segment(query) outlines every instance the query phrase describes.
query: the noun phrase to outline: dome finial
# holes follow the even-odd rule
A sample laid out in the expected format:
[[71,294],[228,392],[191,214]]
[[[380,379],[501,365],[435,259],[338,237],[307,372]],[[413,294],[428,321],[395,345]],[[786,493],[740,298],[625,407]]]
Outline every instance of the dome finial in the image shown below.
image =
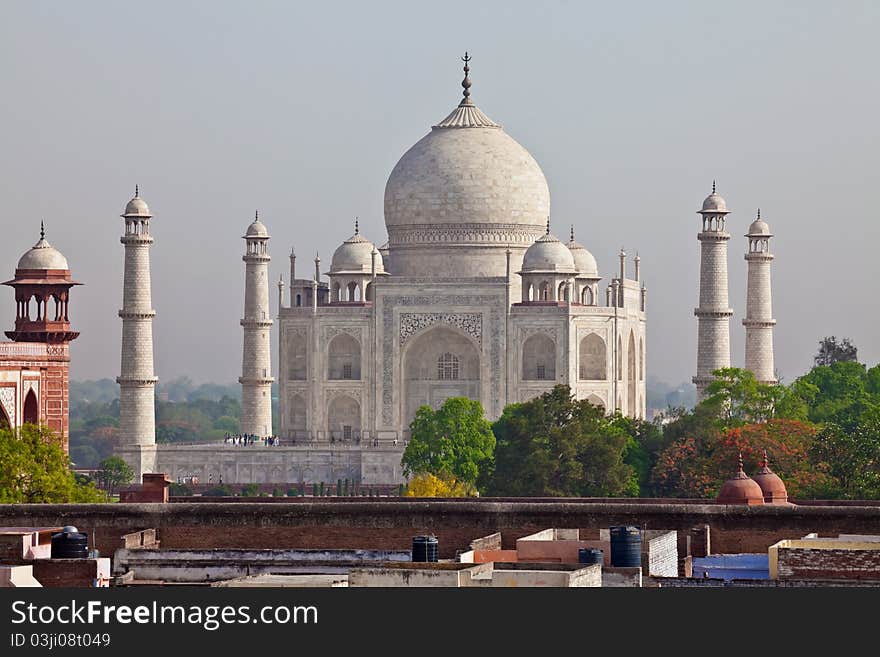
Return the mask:
[[742,453],[740,450],[738,457],[738,474],[741,473],[745,474],[744,473],[744,467]]
[[471,102],[469,98],[470,94],[469,88],[471,87],[471,82],[469,78],[469,71],[470,69],[468,65],[472,58],[469,56],[466,50],[464,57],[461,58],[464,63],[463,69],[465,74],[465,76],[461,84],[463,88],[463,97],[462,104],[470,104]]
[[355,235],[359,235],[359,217],[356,216],[355,225]]
[[44,221],[42,220],[41,221],[41,225],[40,238],[42,241],[45,237]]
[[135,198],[139,197],[139,188],[138,184],[136,184],[135,197]]
[[757,210],[757,220],[760,220],[761,218],[761,212],[759,207]]
[[766,449],[763,449],[763,456],[762,467],[765,468],[769,466],[769,461]]
[[570,231],[570,241],[573,242],[574,242],[575,238],[574,233],[574,226],[575,225],[571,224]]
[[254,223],[256,223],[259,219],[258,210],[255,210],[255,216]]
[[712,194],[715,194],[716,192],[716,182],[713,178],[712,190]]
[[548,214],[546,225],[546,234],[549,235],[550,233],[550,218]]

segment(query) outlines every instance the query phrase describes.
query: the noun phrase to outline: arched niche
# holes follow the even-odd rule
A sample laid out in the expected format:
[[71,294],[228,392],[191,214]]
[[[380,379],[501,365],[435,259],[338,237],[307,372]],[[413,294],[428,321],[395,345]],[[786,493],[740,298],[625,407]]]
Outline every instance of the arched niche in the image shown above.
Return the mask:
[[606,380],[607,376],[607,350],[605,341],[598,334],[592,333],[582,339],[579,346],[579,379],[584,380]]
[[548,335],[541,333],[535,333],[525,340],[522,346],[522,380],[529,380],[552,381],[556,379],[556,344]]
[[361,380],[361,345],[354,337],[344,333],[340,333],[331,340],[328,346],[328,380]]
[[436,325],[411,338],[405,346],[403,357],[404,388],[402,398],[402,417],[405,427],[409,425],[419,406],[427,405],[437,409],[449,397],[465,397],[480,400],[480,353],[474,342],[461,331],[444,325]]

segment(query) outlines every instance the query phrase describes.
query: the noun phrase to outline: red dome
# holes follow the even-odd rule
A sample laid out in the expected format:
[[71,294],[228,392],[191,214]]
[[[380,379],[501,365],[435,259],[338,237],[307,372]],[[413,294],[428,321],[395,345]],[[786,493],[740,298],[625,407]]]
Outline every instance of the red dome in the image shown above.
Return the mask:
[[724,483],[718,495],[717,502],[721,504],[758,505],[764,503],[764,495],[761,487],[744,473],[743,468],[742,457],[740,454],[738,471],[734,477]]
[[764,457],[761,469],[754,475],[753,480],[759,484],[763,494],[764,502],[770,504],[788,504],[787,491],[783,481],[769,467],[769,462],[765,449]]

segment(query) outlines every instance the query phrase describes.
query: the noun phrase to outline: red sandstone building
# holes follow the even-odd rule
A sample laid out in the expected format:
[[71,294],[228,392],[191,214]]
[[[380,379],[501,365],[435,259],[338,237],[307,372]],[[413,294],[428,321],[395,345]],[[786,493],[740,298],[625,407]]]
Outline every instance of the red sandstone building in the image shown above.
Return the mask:
[[15,289],[16,311],[15,330],[4,332],[11,342],[0,342],[0,426],[16,428],[28,423],[45,425],[61,437],[64,449],[68,452],[69,424],[69,343],[80,334],[70,330],[69,313],[69,293],[71,288],[79,284],[71,279],[67,259],[46,241],[42,229],[40,240],[20,258],[13,280],[2,283]]

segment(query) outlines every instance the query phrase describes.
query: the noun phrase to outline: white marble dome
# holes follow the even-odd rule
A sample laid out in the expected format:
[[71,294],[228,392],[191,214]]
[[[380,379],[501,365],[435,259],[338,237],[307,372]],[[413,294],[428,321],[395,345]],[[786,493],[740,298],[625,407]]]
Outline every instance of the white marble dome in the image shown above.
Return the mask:
[[17,269],[30,270],[69,270],[68,262],[61,252],[53,247],[42,237],[30,250],[29,250],[22,256],[18,263]]
[[386,226],[392,235],[398,227],[420,225],[426,228],[463,224],[521,225],[542,230],[549,211],[549,189],[542,170],[529,152],[499,127],[436,127],[407,151],[394,168],[386,184],[384,205]]
[[771,237],[772,235],[768,224],[759,217],[749,225],[748,236],[762,236]]
[[728,212],[725,199],[718,194],[714,190],[703,202],[701,210],[698,212],[709,213],[726,213]]
[[377,250],[372,242],[357,232],[337,248],[332,257],[330,273],[371,273],[373,253],[375,250],[376,268],[376,273],[384,273],[382,254]]
[[505,271],[505,249],[512,248],[516,263],[524,251],[543,231],[550,204],[549,188],[542,170],[530,153],[476,107],[469,99],[465,100],[404,154],[391,172],[385,188],[384,211],[395,275],[444,277],[503,276]]
[[591,278],[598,278],[598,265],[596,260],[592,253],[582,245],[572,239],[568,242],[568,248],[572,255],[574,260],[575,268],[579,276]]
[[523,261],[522,273],[529,273],[548,272],[571,273],[576,273],[574,257],[571,251],[553,235],[547,233],[537,240],[526,250]]
[[125,217],[141,217],[150,218],[151,216],[149,208],[147,204],[143,199],[136,195],[127,204],[124,212],[122,216]]
[[245,237],[248,238],[269,238],[269,234],[266,226],[258,219],[256,219],[248,226]]

